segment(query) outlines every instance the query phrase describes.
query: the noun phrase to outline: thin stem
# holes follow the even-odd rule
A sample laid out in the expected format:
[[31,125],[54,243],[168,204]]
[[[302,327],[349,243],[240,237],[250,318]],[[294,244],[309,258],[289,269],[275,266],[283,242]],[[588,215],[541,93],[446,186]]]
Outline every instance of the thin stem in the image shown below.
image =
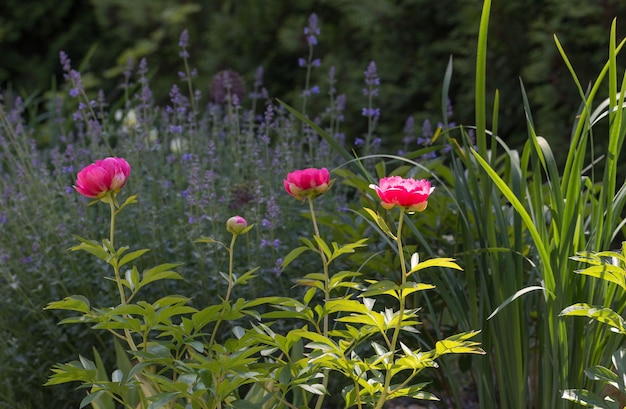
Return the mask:
[[[114,247],[115,229],[115,222],[116,210],[115,201],[112,193],[109,193],[106,201],[109,203],[111,212],[110,223],[110,230],[109,241],[112,251],[116,251]],[[115,279],[120,297],[121,305],[126,305],[127,303],[125,292],[122,283],[119,268],[116,261],[113,265]],[[125,327],[124,332],[126,341],[131,349],[131,350],[136,351],[138,350],[136,345],[129,330]]]
[[[317,246],[322,260],[324,279],[324,304],[326,307],[330,299],[330,282],[328,261],[324,252],[321,247]],[[309,196],[308,199],[309,207],[313,225],[314,231],[316,237],[321,237],[320,235],[313,205],[313,199]],[[329,317],[325,310],[323,320],[322,336],[326,337],[328,336],[329,326]],[[325,391],[328,384],[328,379],[329,369],[324,369],[323,385]],[[325,395],[319,395],[318,400],[317,398],[315,409],[320,409],[324,400]]]
[[[228,285],[226,295],[222,305],[226,305],[229,302],[232,291],[234,285],[233,280],[234,258],[234,246],[237,238],[237,234],[233,234],[232,237],[229,249],[229,264],[228,281]],[[210,340],[209,344],[209,348],[211,348],[215,340],[218,329],[222,321],[224,315],[225,309],[223,308],[213,330]]]
[[[389,368],[395,360],[395,351],[398,341],[399,335],[401,330],[401,326],[405,310],[405,298],[403,294],[404,285],[406,284],[406,280],[407,274],[402,242],[402,230],[404,219],[405,211],[404,207],[400,207],[401,211],[398,224],[396,239],[400,261],[401,271],[401,286],[399,292],[399,308],[397,320],[390,346],[390,361]],[[380,409],[387,399],[391,382],[392,374],[390,370],[387,370],[385,374],[385,381],[382,394],[379,399],[375,408]]]

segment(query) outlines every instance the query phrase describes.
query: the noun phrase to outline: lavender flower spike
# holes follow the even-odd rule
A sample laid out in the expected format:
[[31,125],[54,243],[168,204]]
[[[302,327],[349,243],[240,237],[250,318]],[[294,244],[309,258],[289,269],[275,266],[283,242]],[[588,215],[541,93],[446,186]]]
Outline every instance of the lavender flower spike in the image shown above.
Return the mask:
[[307,39],[307,45],[312,46],[317,45],[317,38],[320,34],[320,30],[318,24],[318,18],[316,14],[312,13],[309,17],[308,21],[309,25],[304,28],[304,33]]

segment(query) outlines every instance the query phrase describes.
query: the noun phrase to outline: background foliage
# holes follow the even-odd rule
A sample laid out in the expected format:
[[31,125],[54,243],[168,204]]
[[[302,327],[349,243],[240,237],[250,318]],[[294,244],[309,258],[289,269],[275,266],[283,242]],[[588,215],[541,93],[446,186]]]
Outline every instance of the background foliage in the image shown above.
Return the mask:
[[[250,90],[256,67],[264,67],[269,95],[295,98],[300,92],[304,71],[298,69],[297,60],[306,48],[302,30],[309,13],[317,12],[322,31],[318,52],[323,64],[314,74],[320,87],[326,85],[326,72],[331,65],[336,66],[338,81],[353,89],[338,90],[350,94],[359,89],[363,71],[370,59],[377,62],[381,79],[380,104],[383,108],[380,125],[384,145],[396,149],[400,144],[402,124],[409,115],[415,115],[417,124],[440,110],[440,84],[449,56],[453,55],[455,76],[450,95],[456,121],[467,124],[473,116],[473,87],[475,40],[482,2],[475,0],[446,1],[412,0],[305,0],[297,2],[241,0],[187,1],[62,0],[54,3],[7,0],[0,5],[0,39],[3,55],[0,65],[0,85],[14,88],[25,95],[41,94],[61,74],[57,53],[62,50],[83,61],[85,67],[93,74],[91,86],[113,89],[130,56],[136,60],[149,55],[157,73],[153,87],[156,96],[165,98],[169,85],[165,79],[178,70],[176,42],[181,31],[188,28],[192,42],[191,54],[199,73],[198,88],[207,93],[213,76],[219,70],[232,69],[244,76]],[[488,87],[493,90],[497,84],[501,94],[501,135],[507,143],[517,147],[526,137],[518,78],[523,78],[533,105],[535,123],[549,141],[568,141],[572,113],[578,105],[578,96],[553,42],[553,33],[561,38],[583,85],[594,79],[606,49],[605,34],[612,18],[618,17],[618,30],[623,23],[618,16],[626,16],[626,3],[618,0],[521,0],[515,2],[495,1],[492,10],[493,19],[499,23],[490,34],[488,61],[489,68]],[[362,123],[352,123],[349,128],[353,138],[364,131]],[[360,105],[353,104],[348,109],[359,113]]]

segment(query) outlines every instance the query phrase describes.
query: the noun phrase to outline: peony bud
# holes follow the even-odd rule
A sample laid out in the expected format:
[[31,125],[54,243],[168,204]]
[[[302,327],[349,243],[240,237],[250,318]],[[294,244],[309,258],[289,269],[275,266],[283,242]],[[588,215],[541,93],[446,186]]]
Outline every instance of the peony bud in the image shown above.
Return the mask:
[[229,232],[235,235],[241,234],[248,226],[246,221],[243,217],[239,216],[233,216],[227,220],[226,227]]

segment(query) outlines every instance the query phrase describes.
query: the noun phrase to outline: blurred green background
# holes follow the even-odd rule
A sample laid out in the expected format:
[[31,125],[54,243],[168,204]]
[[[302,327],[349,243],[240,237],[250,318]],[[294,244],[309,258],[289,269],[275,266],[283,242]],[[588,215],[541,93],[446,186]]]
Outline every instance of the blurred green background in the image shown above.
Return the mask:
[[[384,148],[394,150],[400,145],[403,122],[412,114],[419,125],[424,118],[441,118],[441,84],[450,55],[454,57],[454,73],[450,98],[454,108],[453,122],[465,124],[473,123],[473,88],[476,35],[482,0],[262,0],[55,0],[4,0],[0,5],[0,87],[11,89],[34,100],[45,98],[45,92],[56,87],[62,78],[58,55],[60,50],[66,51],[83,74],[87,86],[93,89],[103,89],[111,103],[120,98],[121,90],[117,87],[129,57],[148,59],[153,77],[151,83],[157,99],[165,97],[181,66],[178,50],[179,35],[185,29],[189,29],[191,63],[198,71],[197,86],[208,94],[213,75],[220,70],[231,69],[240,73],[251,91],[255,69],[261,65],[265,71],[265,84],[271,97],[294,101],[303,89],[305,70],[298,67],[297,59],[307,55],[307,46],[302,31],[311,12],[319,15],[321,34],[314,54],[323,64],[313,72],[313,83],[328,90],[327,73],[330,66],[336,67],[338,92],[358,96],[363,85],[363,72],[371,59],[376,61],[381,79],[381,90],[377,103],[381,110],[379,129]],[[554,143],[568,141],[572,120],[580,99],[553,40],[555,33],[563,44],[583,84],[594,78],[605,60],[610,22],[618,17],[618,35],[623,32],[626,2],[619,0],[517,0],[493,2],[489,44],[488,88],[492,91],[498,86],[501,100],[500,137],[514,146],[527,137],[519,81],[521,77],[527,89],[538,132]],[[347,127],[353,135],[360,135],[366,125],[359,115],[364,101],[348,101]]]

